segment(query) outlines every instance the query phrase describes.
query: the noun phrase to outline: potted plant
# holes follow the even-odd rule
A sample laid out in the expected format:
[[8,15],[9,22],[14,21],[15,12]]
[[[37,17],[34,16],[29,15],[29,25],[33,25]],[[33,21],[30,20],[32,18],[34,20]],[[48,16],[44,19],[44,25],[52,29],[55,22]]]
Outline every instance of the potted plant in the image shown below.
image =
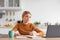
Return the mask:
[[34,24],[37,25],[42,24],[40,22],[36,21],[35,20]]

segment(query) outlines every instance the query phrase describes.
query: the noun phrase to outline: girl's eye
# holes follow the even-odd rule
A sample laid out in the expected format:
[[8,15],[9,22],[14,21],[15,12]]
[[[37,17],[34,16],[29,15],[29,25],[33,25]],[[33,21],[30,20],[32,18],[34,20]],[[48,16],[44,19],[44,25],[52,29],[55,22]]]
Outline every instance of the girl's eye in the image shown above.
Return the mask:
[[31,18],[30,16],[29,18]]
[[26,17],[28,17],[27,15]]
[[25,16],[30,18],[32,17],[29,16]]

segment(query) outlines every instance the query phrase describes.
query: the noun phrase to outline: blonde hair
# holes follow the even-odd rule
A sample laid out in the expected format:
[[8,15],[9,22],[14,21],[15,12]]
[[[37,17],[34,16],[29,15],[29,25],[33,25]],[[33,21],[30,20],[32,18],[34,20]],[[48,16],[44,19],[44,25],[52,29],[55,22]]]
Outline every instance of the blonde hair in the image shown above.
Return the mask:
[[[32,14],[28,11],[24,11],[22,15],[23,18],[26,14],[30,14],[30,15]],[[23,23],[23,20],[22,21]]]
[[30,14],[30,15],[32,14],[28,11],[24,11],[22,15],[23,18],[26,14]]

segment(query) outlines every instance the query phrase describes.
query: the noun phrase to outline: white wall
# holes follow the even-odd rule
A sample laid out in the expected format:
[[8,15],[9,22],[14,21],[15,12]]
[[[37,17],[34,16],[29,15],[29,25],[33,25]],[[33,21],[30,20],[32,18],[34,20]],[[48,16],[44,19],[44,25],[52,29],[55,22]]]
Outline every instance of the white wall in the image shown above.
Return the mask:
[[[17,11],[14,17],[13,16],[11,17],[16,19],[16,20],[12,22],[15,22],[20,19],[21,19],[22,12],[25,10],[27,10],[31,12],[32,14],[31,22],[32,20],[32,22],[36,21],[40,21],[42,24],[46,22],[49,22],[53,24],[57,22],[60,23],[60,0],[21,0],[20,3],[21,1],[20,5],[21,7],[21,11]],[[0,18],[0,24],[2,25],[8,22],[5,21],[6,17],[7,17],[11,18],[8,16],[3,16],[3,18]]]
[[60,23],[60,0],[21,0],[22,11],[23,10],[29,10],[32,14],[32,20],[31,18],[32,22],[37,21],[41,21],[41,23],[49,22],[53,24],[57,22]]

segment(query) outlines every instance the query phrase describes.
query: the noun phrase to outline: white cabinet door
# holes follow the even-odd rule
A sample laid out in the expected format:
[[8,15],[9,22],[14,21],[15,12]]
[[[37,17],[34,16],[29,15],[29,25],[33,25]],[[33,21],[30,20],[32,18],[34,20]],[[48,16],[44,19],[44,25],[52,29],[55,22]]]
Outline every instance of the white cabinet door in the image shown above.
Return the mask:
[[21,10],[20,5],[20,0],[0,0],[0,10],[10,10],[17,11]]
[[19,7],[19,0],[8,0],[8,7]]
[[0,7],[4,7],[4,0],[0,0]]
[[0,0],[0,7],[19,7],[20,0]]

